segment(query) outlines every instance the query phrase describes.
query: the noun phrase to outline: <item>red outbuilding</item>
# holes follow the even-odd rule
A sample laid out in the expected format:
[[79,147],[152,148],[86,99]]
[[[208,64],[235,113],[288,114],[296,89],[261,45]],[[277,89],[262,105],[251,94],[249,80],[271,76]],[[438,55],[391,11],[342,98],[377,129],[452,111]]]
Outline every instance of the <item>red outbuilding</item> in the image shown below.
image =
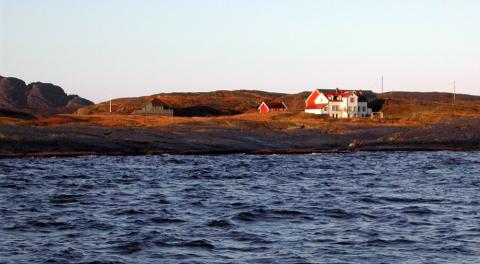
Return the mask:
[[266,101],[262,102],[258,108],[259,112],[263,113],[270,112],[286,111],[287,107],[284,102],[279,102]]

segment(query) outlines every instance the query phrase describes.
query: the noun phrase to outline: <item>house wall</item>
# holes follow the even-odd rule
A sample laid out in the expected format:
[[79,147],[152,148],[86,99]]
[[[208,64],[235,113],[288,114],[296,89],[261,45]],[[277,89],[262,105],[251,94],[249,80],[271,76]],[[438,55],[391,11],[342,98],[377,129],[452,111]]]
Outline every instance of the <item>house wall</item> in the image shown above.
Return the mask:
[[342,109],[342,102],[340,101],[331,101],[328,105],[328,114],[330,117],[337,118],[343,118]]
[[320,94],[316,88],[309,96],[306,100],[306,105],[310,105],[315,104],[315,101],[316,99]]
[[321,93],[315,98],[314,103],[317,104],[328,104],[329,102],[328,98],[322,93]]
[[307,113],[318,114],[324,114],[324,111],[321,109],[305,109],[306,114]]
[[[358,96],[354,94],[350,95],[347,99],[347,106],[346,110],[347,112],[347,116],[345,117],[365,117],[369,115],[369,109],[367,103],[368,102],[359,102],[358,100]],[[371,113],[371,108],[370,111]]]
[[163,106],[154,106],[150,103],[146,105],[145,105],[143,109],[134,111],[133,114],[151,114],[158,115],[173,116],[173,111],[172,109],[168,109]]
[[262,104],[259,108],[259,110],[261,113],[265,113],[269,111],[268,107],[263,103]]
[[348,97],[344,97],[339,101],[329,101],[327,97],[322,93],[315,94],[316,89],[306,101],[306,105],[313,104],[327,104],[327,110],[319,109],[305,109],[305,112],[309,113],[318,114],[328,114],[330,117],[337,118],[367,117],[371,114],[371,110],[372,109],[368,108],[367,102],[359,102],[357,94],[351,93]]

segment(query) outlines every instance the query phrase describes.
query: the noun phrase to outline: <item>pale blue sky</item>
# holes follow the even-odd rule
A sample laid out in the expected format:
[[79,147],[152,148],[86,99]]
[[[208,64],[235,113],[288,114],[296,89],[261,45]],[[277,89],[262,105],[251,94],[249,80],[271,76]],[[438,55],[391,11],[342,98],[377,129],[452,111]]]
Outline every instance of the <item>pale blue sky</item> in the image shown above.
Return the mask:
[[222,89],[256,89],[292,93],[317,88],[372,89],[379,92],[381,75],[385,75],[385,90],[436,91],[450,91],[452,81],[456,79],[459,92],[480,94],[480,1],[474,0],[404,0],[400,1],[374,0],[290,1],[208,0],[136,1],[92,0],[78,1],[56,0],[0,0],[0,75],[19,77],[27,82],[36,81],[51,82],[60,85],[69,93],[75,93],[97,102],[112,97],[136,96],[175,91],[208,91]]

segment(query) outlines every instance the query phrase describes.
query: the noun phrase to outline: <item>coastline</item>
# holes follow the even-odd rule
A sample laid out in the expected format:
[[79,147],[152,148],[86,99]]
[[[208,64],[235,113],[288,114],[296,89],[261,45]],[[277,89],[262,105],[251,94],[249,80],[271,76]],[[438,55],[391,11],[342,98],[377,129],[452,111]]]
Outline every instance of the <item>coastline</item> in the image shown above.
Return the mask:
[[110,153],[106,152],[39,152],[26,153],[6,154],[0,155],[0,159],[9,159],[38,158],[73,157],[96,156],[147,156],[170,155],[195,155],[208,156],[231,155],[237,155],[241,154],[248,155],[294,155],[317,154],[333,154],[346,153],[369,152],[439,152],[443,151],[458,152],[479,152],[480,148],[471,148],[437,147],[425,148],[397,147],[395,148],[377,148],[349,150],[328,150],[324,149],[314,150],[298,150],[294,149],[290,150],[262,150],[250,152],[234,151],[219,151],[213,152],[209,151],[189,152],[173,152],[151,151],[143,153],[139,152],[114,152]]
[[251,155],[329,153],[373,152],[422,151],[480,151],[480,117],[434,124],[412,126],[355,124],[328,122],[312,128],[272,128],[272,124],[262,126],[243,123],[239,123],[234,126],[222,126],[207,120],[208,125],[199,121],[193,121],[160,127],[105,126],[96,124],[74,123],[46,126],[18,125],[6,124],[0,125],[0,158],[57,157],[119,155],[213,155],[244,154]]

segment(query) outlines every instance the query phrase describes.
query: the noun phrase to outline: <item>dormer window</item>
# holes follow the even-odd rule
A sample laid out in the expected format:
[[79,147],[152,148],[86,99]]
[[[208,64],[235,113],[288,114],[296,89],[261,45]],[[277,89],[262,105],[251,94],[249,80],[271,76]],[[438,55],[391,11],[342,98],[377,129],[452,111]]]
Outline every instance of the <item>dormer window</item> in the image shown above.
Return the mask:
[[355,102],[355,98],[354,97],[350,97],[350,102],[353,103]]

